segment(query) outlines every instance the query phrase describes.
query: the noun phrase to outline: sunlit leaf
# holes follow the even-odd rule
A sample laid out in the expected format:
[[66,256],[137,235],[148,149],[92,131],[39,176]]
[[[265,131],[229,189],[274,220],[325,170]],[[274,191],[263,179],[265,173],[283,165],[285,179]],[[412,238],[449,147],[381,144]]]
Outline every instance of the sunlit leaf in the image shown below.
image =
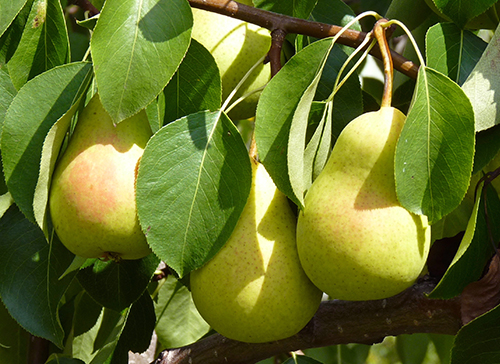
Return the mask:
[[246,147],[238,131],[225,114],[217,111],[193,114],[170,123],[154,135],[147,145],[140,163],[137,181],[137,207],[141,225],[154,252],[181,276],[199,267],[216,254],[231,234],[248,197],[251,181],[250,161]]

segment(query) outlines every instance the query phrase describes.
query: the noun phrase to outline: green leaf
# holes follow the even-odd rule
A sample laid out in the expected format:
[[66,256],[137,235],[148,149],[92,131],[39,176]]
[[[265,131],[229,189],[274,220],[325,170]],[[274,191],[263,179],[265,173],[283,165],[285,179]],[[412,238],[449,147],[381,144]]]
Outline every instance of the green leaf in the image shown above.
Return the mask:
[[0,36],[3,34],[13,21],[17,15],[21,10],[25,4],[27,0],[16,0],[12,1],[7,1],[0,3]]
[[464,28],[470,20],[483,13],[498,0],[433,0],[437,8],[444,14],[455,22],[460,28]]
[[467,191],[472,169],[475,139],[473,110],[468,99],[458,85],[442,74],[427,67],[420,67],[413,103],[398,141],[395,158],[395,173],[397,194],[402,206],[414,213],[427,215],[431,224],[439,220],[457,207]]
[[458,28],[454,23],[439,23],[428,29],[426,41],[427,67],[428,66],[446,75],[461,86],[465,81],[480,58],[487,45],[483,40],[471,32]]
[[107,0],[101,13],[91,40],[91,48],[97,83],[102,103],[114,121],[118,122],[132,116],[145,107],[161,92],[177,69],[189,47],[192,24],[191,8],[186,0],[137,0],[124,2],[120,0]]
[[59,0],[36,0],[33,4],[29,17],[19,44],[15,53],[8,63],[8,69],[14,84],[18,90],[29,80],[38,75],[52,68],[68,62],[69,58],[69,42],[66,25],[62,8]]
[[[424,0],[392,0],[384,17],[388,19],[397,19],[405,24],[409,30],[413,30],[424,23],[432,12],[430,8],[426,5]],[[395,33],[399,36],[404,33],[401,29],[397,29]]]
[[155,331],[163,348],[173,348],[188,345],[195,342],[208,333],[210,327],[200,315],[195,306],[190,291],[180,282],[171,275],[169,275],[159,289],[155,304],[155,309],[157,320]]
[[452,352],[452,358],[451,362],[454,364],[474,364],[478,363],[485,364],[491,364],[498,363],[500,359],[500,332],[498,329],[500,326],[500,306],[497,306],[496,308],[477,318],[461,328],[456,337]]
[[15,52],[20,41],[22,36],[23,31],[26,25],[31,8],[32,4],[34,0],[28,0],[23,7],[16,17],[0,38],[0,65],[6,64],[11,58]]
[[12,316],[28,331],[34,335],[42,337],[51,341],[59,347],[63,346],[64,333],[58,317],[58,305],[65,291],[75,276],[75,274],[70,274],[62,279],[59,278],[71,262],[73,255],[55,238],[48,244],[41,230],[26,219],[16,207],[12,206],[0,221],[0,296]]
[[451,351],[455,337],[454,335],[436,334],[428,334],[435,347],[437,353],[442,364],[450,363]]
[[32,221],[34,221],[33,200],[38,179],[43,145],[47,134],[55,122],[67,112],[76,101],[80,95],[82,83],[88,78],[92,68],[89,63],[73,63],[52,69],[28,82],[18,93],[13,100],[5,117],[1,142],[1,147],[5,177],[8,188],[22,212]]
[[372,346],[360,344],[348,344],[346,345],[336,345],[318,348],[304,350],[304,354],[325,364],[351,364],[366,363],[371,347]]
[[173,77],[163,91],[165,99],[165,118],[161,126],[184,116],[204,110],[215,111],[221,107],[221,78],[215,60],[209,51],[199,43],[193,39],[186,55]]
[[[298,205],[301,205],[300,198],[292,187],[292,180],[299,180],[303,178],[311,178],[295,167],[292,176],[288,169],[289,163],[293,163],[292,157],[288,155],[292,149],[299,160],[304,152],[304,148],[293,149],[288,144],[303,145],[306,137],[304,128],[308,118],[302,119],[311,105],[305,99],[301,102],[303,95],[313,82],[321,68],[325,55],[328,53],[328,59],[322,74],[315,97],[317,101],[328,97],[332,91],[338,71],[348,57],[340,48],[335,46],[329,54],[332,39],[324,39],[316,42],[305,48],[290,59],[276,76],[271,80],[262,93],[257,110],[255,134],[259,156],[277,187]],[[362,112],[362,98],[357,78],[353,77],[342,87],[334,99],[334,106],[332,114],[332,127],[334,135],[339,131],[351,120]],[[291,134],[291,125],[295,114],[298,126]],[[305,165],[306,170],[311,169]]]
[[27,363],[28,361],[28,355],[27,350],[30,340],[30,336],[28,332],[23,329],[10,315],[4,305],[0,301],[0,364]]
[[4,71],[4,69],[0,68],[0,138],[1,140],[3,122],[4,122],[6,112],[17,92],[7,72]]
[[98,323],[98,330],[93,341],[90,352],[95,355],[90,362],[85,362],[91,364],[99,364],[108,363],[112,356],[118,343],[121,333],[124,328],[129,311],[128,309],[121,312],[117,312],[111,309],[106,309],[105,307]]
[[[492,232],[494,241],[500,240],[500,200],[495,190],[489,185],[486,191],[486,203],[483,197],[482,189],[478,188],[475,205],[464,235],[458,250],[449,268],[439,283],[429,295],[429,297],[439,299],[448,299],[459,295],[468,284],[477,280],[481,277],[486,263],[491,257],[494,252],[488,233],[490,231]],[[489,213],[485,215],[485,203]],[[486,220],[488,215],[489,221]]]
[[251,169],[247,149],[238,131],[225,114],[218,112],[202,112],[187,116],[165,126],[150,139],[142,156],[137,179],[137,206],[140,223],[154,252],[170,267],[182,277],[194,269],[198,268],[215,255],[229,237],[242,211],[249,193],[251,182]]
[[98,260],[91,266],[79,271],[77,276],[80,283],[94,300],[103,306],[118,311],[120,311],[128,307],[142,295],[150,281],[154,272],[158,266],[159,260],[153,253],[144,258],[137,260],[123,260],[119,262],[109,261],[106,262]]
[[283,363],[284,364],[322,364],[322,363],[316,360],[306,356],[298,355],[294,358],[290,358]]
[[72,358],[68,356],[66,356],[59,354],[53,354],[46,363],[47,364],[86,364],[81,360]]
[[113,358],[115,360],[115,355],[119,353],[124,354],[128,360],[128,352],[142,353],[148,349],[155,326],[156,319],[154,305],[150,295],[146,290],[142,295],[130,308],[126,323],[120,336]]
[[294,1],[284,0],[280,1],[272,0],[253,0],[254,5],[259,8],[277,13],[288,15],[299,18],[307,19],[311,13],[315,5],[317,0],[308,0]]
[[427,353],[430,341],[428,334],[413,334],[411,335],[400,335],[396,337],[396,347],[399,357],[403,363],[408,364],[423,364]]
[[[335,24],[340,26],[344,26],[348,23],[355,18],[356,15],[350,7],[344,2],[340,0],[318,0],[312,12],[310,19],[311,20],[328,24]],[[361,31],[361,26],[358,21],[349,28],[351,29]]]
[[500,95],[496,90],[496,85],[500,85],[500,73],[496,71],[500,64],[500,27],[499,27],[466,81],[462,86],[463,90],[470,100],[473,107],[476,119],[476,131],[482,131],[500,123],[500,115],[499,111],[500,99]]
[[500,125],[482,131],[476,134],[476,150],[474,158],[474,163],[473,174],[474,174],[480,171],[497,155],[500,150],[500,143],[497,141],[500,140]]

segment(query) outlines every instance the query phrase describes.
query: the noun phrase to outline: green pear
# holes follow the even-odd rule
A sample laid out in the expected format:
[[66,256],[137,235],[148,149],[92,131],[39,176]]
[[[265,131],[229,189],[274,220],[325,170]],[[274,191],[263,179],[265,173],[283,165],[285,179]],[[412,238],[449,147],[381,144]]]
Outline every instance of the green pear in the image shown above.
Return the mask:
[[304,270],[313,283],[332,298],[346,300],[367,300],[380,299],[392,296],[411,286],[423,269],[428,254],[430,242],[430,228],[425,216],[414,215],[400,205],[396,197],[394,174],[394,157],[396,144],[406,117],[398,110],[391,107],[382,107],[379,111],[363,114],[349,123],[341,133],[325,167],[306,194],[304,210],[299,213],[297,232],[297,243],[299,256]]
[[[191,36],[208,49],[214,57],[220,71],[222,82],[222,95],[224,101],[244,76],[254,64],[269,51],[271,44],[271,38],[270,33],[267,29],[226,16],[198,9],[193,9],[194,24]],[[236,94],[233,101],[247,93],[263,86],[270,80],[270,64],[263,64],[257,68],[253,72]],[[241,120],[255,116],[256,106],[260,95],[260,91],[248,97],[228,113],[233,120]],[[243,4],[252,5],[251,1],[242,2]]]
[[297,254],[295,237],[296,219],[284,194],[277,190],[272,180],[262,165],[253,162],[253,180],[250,194],[240,218],[230,238],[216,256],[200,269],[191,272],[190,281],[193,300],[202,317],[219,333],[231,339],[253,343],[277,340],[292,336],[302,329],[317,311],[323,293],[312,284],[303,271]]
[[50,212],[55,231],[63,244],[74,254],[87,258],[140,259],[151,252],[138,222],[135,199],[135,183],[138,164],[146,144],[152,134],[145,110],[115,125],[96,94],[81,112],[74,132],[63,155],[57,165],[52,180],[49,202]]

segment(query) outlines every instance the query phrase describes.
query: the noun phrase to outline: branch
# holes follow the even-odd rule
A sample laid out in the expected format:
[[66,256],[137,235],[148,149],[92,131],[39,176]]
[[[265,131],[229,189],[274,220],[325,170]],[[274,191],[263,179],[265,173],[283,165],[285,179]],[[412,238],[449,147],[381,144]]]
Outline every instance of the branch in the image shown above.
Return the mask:
[[[318,38],[324,38],[336,35],[343,27],[334,25],[310,21],[267,11],[244,5],[231,0],[188,0],[192,7],[214,12],[235,18],[264,27],[272,32],[280,31],[284,33],[300,34]],[[396,52],[391,50],[391,54],[395,69],[412,78],[416,79],[419,67]],[[338,38],[338,43],[355,48],[361,44],[367,34],[363,32],[348,29]],[[377,46],[372,49],[371,54],[380,59],[381,59],[380,49]]]
[[322,302],[316,314],[306,327],[295,336],[270,343],[248,344],[228,339],[218,334],[213,335],[190,345],[162,352],[154,364],[215,364],[219,363],[250,364],[281,353],[303,349],[350,343],[372,344],[382,341],[384,337],[403,334],[422,333],[456,334],[462,325],[460,309],[460,297],[449,300],[432,300],[425,295],[435,287],[436,281],[429,279],[424,279],[399,295],[384,300],[354,302],[335,300]]

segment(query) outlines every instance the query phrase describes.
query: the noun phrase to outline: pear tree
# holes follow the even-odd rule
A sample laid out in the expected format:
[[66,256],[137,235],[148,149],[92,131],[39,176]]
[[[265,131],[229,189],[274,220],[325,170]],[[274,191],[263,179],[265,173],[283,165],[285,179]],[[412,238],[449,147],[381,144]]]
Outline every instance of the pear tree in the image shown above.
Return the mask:
[[500,135],[500,53],[499,2],[492,0],[449,1],[441,0],[384,0],[380,1],[324,0],[12,0],[0,4],[0,340],[0,364],[242,363],[409,363],[428,364],[497,363],[500,352]]

